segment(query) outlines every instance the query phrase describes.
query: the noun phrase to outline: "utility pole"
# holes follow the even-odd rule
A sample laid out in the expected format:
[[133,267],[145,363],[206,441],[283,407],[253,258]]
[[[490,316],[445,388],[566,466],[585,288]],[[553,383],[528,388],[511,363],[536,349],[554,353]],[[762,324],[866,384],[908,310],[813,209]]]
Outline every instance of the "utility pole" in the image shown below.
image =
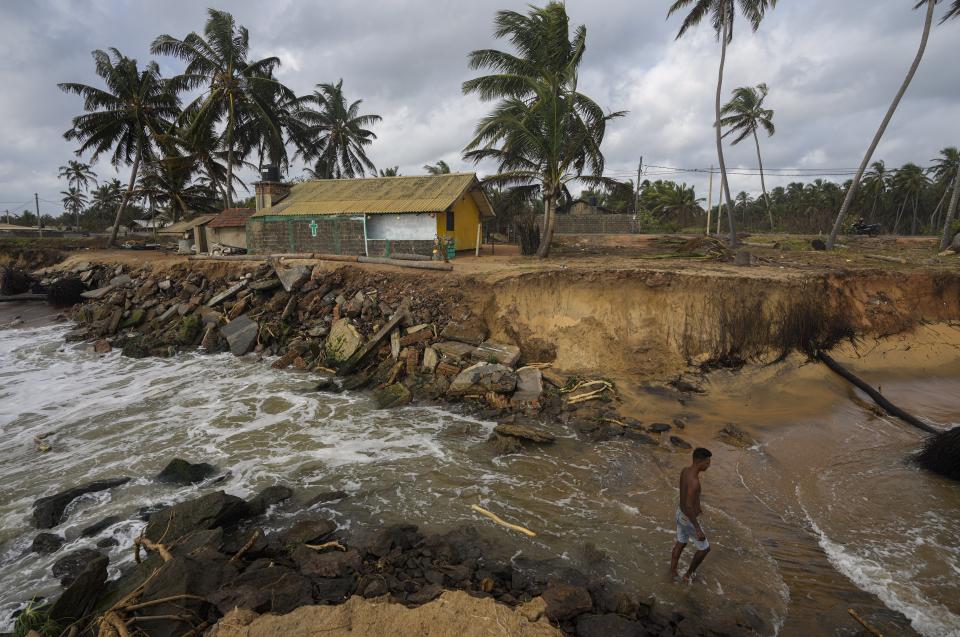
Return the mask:
[[709,236],[711,226],[712,204],[713,176],[713,167],[711,164],[709,176],[708,205],[707,212],[706,235]]
[[635,216],[638,212],[639,205],[638,204],[640,187],[640,183],[642,174],[642,170],[643,156],[641,156],[638,166],[637,180],[635,186],[634,209],[634,214]]
[[40,213],[39,208],[38,195],[39,194],[35,193],[35,206],[38,222],[37,220],[38,226],[38,233],[41,238],[43,237],[42,230],[42,225]]

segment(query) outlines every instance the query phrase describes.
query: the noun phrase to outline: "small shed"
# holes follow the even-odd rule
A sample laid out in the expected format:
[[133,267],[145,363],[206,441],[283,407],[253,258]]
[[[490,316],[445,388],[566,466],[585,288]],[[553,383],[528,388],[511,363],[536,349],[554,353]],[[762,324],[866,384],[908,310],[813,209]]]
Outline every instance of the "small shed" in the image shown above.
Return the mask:
[[224,210],[206,225],[208,242],[212,244],[216,243],[224,246],[236,248],[247,248],[246,224],[248,219],[257,211],[251,208],[230,208]]
[[257,212],[247,220],[247,248],[256,253],[287,252],[312,252],[351,255],[386,256],[397,253],[432,254],[436,238],[453,241],[457,250],[474,250],[478,244],[482,219],[495,215],[475,173],[453,173],[449,174],[378,178],[317,180],[295,184],[278,192],[277,184],[258,184],[258,202],[261,188],[271,188],[270,205]]
[[188,239],[192,240],[196,252],[201,253],[208,251],[208,245],[205,227],[210,221],[214,219],[217,215],[213,214],[202,214],[191,219],[178,222],[159,230],[158,234],[179,239]]

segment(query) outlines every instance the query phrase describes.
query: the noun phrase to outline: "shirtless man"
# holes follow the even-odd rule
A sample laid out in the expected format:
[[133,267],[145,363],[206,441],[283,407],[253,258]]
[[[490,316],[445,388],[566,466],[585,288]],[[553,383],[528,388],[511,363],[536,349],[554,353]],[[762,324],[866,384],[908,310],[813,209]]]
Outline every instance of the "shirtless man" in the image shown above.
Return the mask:
[[707,470],[711,463],[711,452],[704,448],[698,448],[693,451],[692,464],[682,470],[680,478],[680,500],[676,515],[676,543],[672,551],[671,574],[674,579],[678,577],[678,564],[682,553],[687,543],[692,539],[697,550],[683,579],[686,584],[691,581],[697,569],[710,551],[710,546],[699,520],[701,512],[700,499],[701,492],[700,473]]

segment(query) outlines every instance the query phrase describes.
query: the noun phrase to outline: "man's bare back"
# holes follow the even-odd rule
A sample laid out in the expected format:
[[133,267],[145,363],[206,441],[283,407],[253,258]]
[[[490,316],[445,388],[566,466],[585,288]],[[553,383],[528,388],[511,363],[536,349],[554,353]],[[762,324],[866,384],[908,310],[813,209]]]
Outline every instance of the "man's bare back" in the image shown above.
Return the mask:
[[679,487],[680,494],[676,517],[677,535],[671,558],[671,574],[674,578],[678,577],[678,562],[687,543],[693,541],[697,550],[683,579],[686,582],[690,581],[698,568],[711,549],[700,522],[702,510],[700,501],[701,489],[700,473],[709,469],[712,454],[706,449],[698,448],[694,450],[692,464],[681,471]]

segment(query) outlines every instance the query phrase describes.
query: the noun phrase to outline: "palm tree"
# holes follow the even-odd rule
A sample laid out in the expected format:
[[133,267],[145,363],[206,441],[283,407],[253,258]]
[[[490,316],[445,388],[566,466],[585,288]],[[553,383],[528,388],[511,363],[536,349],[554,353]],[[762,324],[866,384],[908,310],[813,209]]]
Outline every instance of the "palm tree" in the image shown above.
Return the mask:
[[279,103],[293,99],[293,93],[274,78],[273,73],[281,65],[278,57],[249,60],[250,47],[248,29],[235,24],[233,16],[228,12],[210,9],[203,35],[192,32],[181,40],[168,35],[158,36],[151,45],[151,53],[173,55],[188,64],[178,80],[187,89],[206,88],[184,111],[191,116],[190,130],[223,122],[224,146],[227,152],[225,190],[226,207],[232,207],[233,173],[236,154],[241,158],[250,150],[250,132],[252,128],[272,148],[283,145],[284,116]]
[[756,146],[763,196],[766,206],[771,230],[774,230],[774,222],[769,198],[767,194],[757,130],[762,127],[769,136],[775,135],[775,127],[773,123],[774,111],[763,107],[764,101],[768,93],[768,87],[764,82],[754,87],[743,87],[733,90],[733,99],[721,109],[720,128],[728,128],[727,132],[722,135],[724,138],[732,134],[737,134],[731,145],[736,145],[749,136],[753,137]]
[[76,160],[69,160],[66,164],[59,167],[58,177],[67,181],[67,185],[78,190],[88,191],[91,183],[96,185],[97,181],[95,173],[92,170],[90,165]]
[[115,244],[122,215],[134,188],[141,161],[151,155],[156,137],[179,114],[179,101],[172,86],[161,78],[159,66],[153,61],[140,70],[136,60],[123,56],[116,48],[111,48],[109,53],[99,50],[93,51],[96,73],[106,82],[107,90],[79,83],[62,83],[58,85],[63,91],[83,96],[86,113],[73,118],[71,129],[64,133],[65,139],[81,141],[81,145],[77,152],[78,156],[89,150],[93,151],[90,161],[95,162],[100,155],[111,152],[111,165],[127,164],[132,166],[128,187],[119,203],[110,239],[110,245]]
[[[922,60],[928,40],[933,20],[935,5],[942,0],[922,0],[915,7],[916,9],[926,3],[927,7],[924,25],[919,48],[905,79],[888,110],[865,155],[857,172],[854,177],[839,211],[827,242],[827,248],[832,249],[864,173],[878,145],[898,106],[910,84]],[[944,19],[951,17],[951,12]]]
[[882,160],[872,163],[870,171],[866,172],[863,178],[863,186],[864,190],[872,200],[872,205],[869,220],[873,222],[878,204],[880,200],[886,193],[889,186],[890,176],[887,170],[884,162]]
[[80,225],[80,210],[87,204],[87,198],[85,194],[76,187],[70,186],[67,191],[61,191],[62,199],[65,209],[72,211],[75,215],[76,219],[76,226],[79,231]]
[[[734,0],[674,0],[668,12],[668,17],[687,7],[691,7],[678,32],[677,39],[681,38],[688,30],[697,25],[709,14],[713,28],[721,45],[721,51],[715,102],[715,118],[714,122],[716,141],[721,178],[721,191],[726,198],[727,210],[733,210],[733,202],[731,198],[722,147],[721,126],[721,104],[722,86],[727,48],[733,37],[733,29],[736,9]],[[755,32],[758,29],[768,9],[774,8],[777,0],[739,0],[739,8]],[[731,246],[737,243],[733,214],[728,214]]]
[[922,168],[914,163],[907,163],[896,172],[892,180],[893,185],[896,190],[903,198],[904,204],[901,209],[905,208],[907,203],[912,202],[913,211],[910,235],[917,235],[917,220],[920,195],[928,185],[930,181]]
[[528,15],[506,10],[496,13],[494,34],[498,38],[509,38],[518,54],[491,49],[475,50],[469,56],[470,68],[487,69],[492,73],[463,82],[464,94],[477,93],[483,101],[499,100],[493,111],[478,122],[473,139],[464,148],[464,158],[475,163],[490,159],[498,164],[498,173],[485,181],[493,185],[522,187],[527,193],[538,190],[544,201],[544,224],[537,255],[543,259],[549,255],[558,205],[568,182],[578,179],[594,185],[608,183],[602,177],[604,161],[600,148],[608,121],[625,114],[621,112],[605,114],[601,107],[577,89],[577,71],[585,49],[586,27],[576,27],[571,40],[569,20],[564,5],[558,2],[551,2],[542,8],[531,7]]
[[451,172],[449,165],[443,160],[439,160],[433,165],[424,165],[423,168],[427,174],[434,175],[450,174]]
[[348,104],[342,88],[342,79],[335,84],[325,83],[317,85],[314,93],[295,99],[293,107],[293,117],[303,123],[303,134],[309,141],[297,151],[307,161],[317,161],[312,172],[319,179],[363,177],[368,169],[373,174],[377,174],[374,165],[367,156],[365,147],[370,145],[377,136],[366,128],[381,121],[381,116],[373,114],[360,115],[361,99]]
[[400,176],[399,171],[399,166],[395,166],[379,170],[379,177],[395,177]]

